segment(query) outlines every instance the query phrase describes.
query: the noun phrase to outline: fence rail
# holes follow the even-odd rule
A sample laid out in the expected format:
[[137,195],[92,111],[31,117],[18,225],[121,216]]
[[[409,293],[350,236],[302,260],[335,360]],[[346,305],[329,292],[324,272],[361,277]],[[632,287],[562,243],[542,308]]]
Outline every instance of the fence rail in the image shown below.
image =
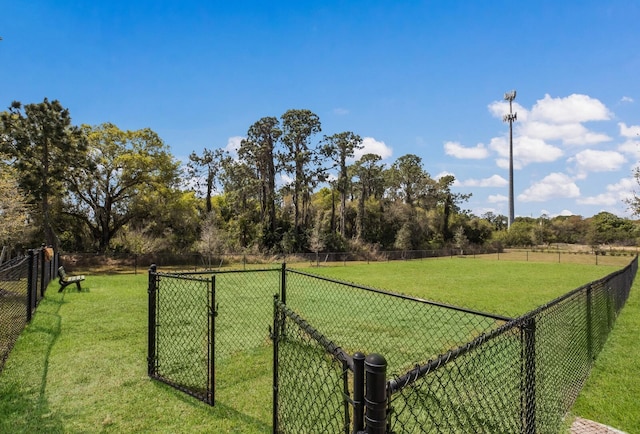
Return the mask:
[[26,255],[14,258],[0,265],[0,372],[1,372],[13,346],[26,324],[30,321],[37,306],[44,295],[48,284],[55,276],[59,260],[59,254],[51,254],[52,250],[39,249],[28,250]]

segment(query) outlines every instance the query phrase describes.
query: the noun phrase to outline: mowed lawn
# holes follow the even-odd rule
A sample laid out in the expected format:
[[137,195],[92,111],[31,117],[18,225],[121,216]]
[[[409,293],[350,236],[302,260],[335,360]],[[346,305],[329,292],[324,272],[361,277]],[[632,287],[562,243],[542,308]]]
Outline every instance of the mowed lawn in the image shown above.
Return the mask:
[[[41,432],[45,433],[92,432],[168,432],[265,433],[271,431],[271,352],[269,348],[249,351],[218,367],[217,405],[211,407],[147,377],[147,274],[87,275],[81,294],[72,289],[58,295],[56,282],[52,283],[34,318],[20,337],[0,377],[0,432]],[[469,258],[444,258],[425,260],[311,268],[306,271],[448,303],[510,316],[521,314],[574,288],[619,269],[621,265],[586,265],[484,260]],[[631,432],[640,432],[640,411],[637,404],[640,392],[637,376],[640,371],[640,352],[636,336],[640,325],[640,296],[636,283],[627,306],[623,311],[587,385],[577,402],[574,413]]]

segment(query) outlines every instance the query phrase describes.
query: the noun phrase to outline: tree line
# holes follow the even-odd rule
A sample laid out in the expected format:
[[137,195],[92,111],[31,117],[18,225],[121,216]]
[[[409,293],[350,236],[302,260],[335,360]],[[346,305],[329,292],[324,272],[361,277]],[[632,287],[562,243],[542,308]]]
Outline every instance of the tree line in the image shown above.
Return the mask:
[[[69,112],[58,100],[41,102],[25,105],[15,101],[0,116],[0,244],[17,248],[44,243],[69,251],[120,251],[138,254],[156,252],[217,254],[224,253],[282,253],[359,250],[411,250],[473,245],[524,246],[555,243],[604,244],[635,244],[639,232],[636,222],[604,212],[592,217],[517,218],[508,231],[506,216],[489,213],[478,216],[462,208],[471,195],[451,192],[455,178],[449,175],[434,179],[425,169],[421,158],[413,154],[404,155],[387,165],[378,154],[362,153],[363,139],[351,130],[323,136],[320,118],[307,109],[290,109],[279,117],[263,117],[250,126],[236,153],[221,147],[192,152],[186,165],[177,161],[161,138],[149,128],[125,132],[113,124],[73,126]],[[638,211],[637,200],[628,204]]]

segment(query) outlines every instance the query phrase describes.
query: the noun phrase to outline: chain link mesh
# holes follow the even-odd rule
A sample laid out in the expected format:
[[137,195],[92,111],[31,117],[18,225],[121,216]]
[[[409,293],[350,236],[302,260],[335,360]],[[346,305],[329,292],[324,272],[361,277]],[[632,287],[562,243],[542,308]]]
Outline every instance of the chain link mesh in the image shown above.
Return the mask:
[[269,328],[273,320],[273,308],[272,304],[273,296],[279,293],[279,289],[281,277],[280,268],[269,270],[228,272],[215,272],[216,292],[215,297],[217,313],[215,327],[216,362],[225,362],[237,353],[260,347],[272,345],[269,336]]
[[[215,362],[232,363],[235,355],[246,350],[271,345],[266,325],[271,323],[274,352],[275,431],[282,433],[350,432],[350,421],[355,419],[352,353],[383,354],[388,363],[386,393],[388,400],[388,430],[394,433],[449,432],[524,433],[528,434],[557,432],[563,427],[563,419],[572,405],[628,296],[638,267],[636,258],[627,268],[573,291],[519,318],[513,319],[427,301],[291,270],[269,270],[215,273],[215,299],[200,287],[207,280],[183,275],[176,287],[166,286],[158,293],[157,335],[158,349],[158,373],[195,392],[203,383],[211,386],[211,363],[202,363],[211,347],[207,332],[209,313],[217,313],[215,327]],[[279,291],[282,302],[267,303]],[[171,280],[163,275],[162,285]]]
[[4,264],[0,270],[0,372],[14,344],[25,325],[27,321],[28,289],[27,279],[28,275],[28,257],[19,258],[19,260]]
[[210,330],[212,306],[212,279],[156,273],[157,285],[155,293],[156,308],[155,317],[155,355],[153,376],[164,381],[185,392],[207,402],[211,402],[213,390],[211,382],[212,376],[210,359],[211,355]]
[[637,270],[637,258],[623,270],[577,289],[487,334],[389,382],[390,404],[390,426],[393,433],[449,432],[526,433],[557,433],[562,429],[565,418],[587,378],[597,354],[601,351],[617,317],[627,298]]
[[385,355],[390,373],[400,374],[416,365],[472,340],[482,334],[499,327],[508,319],[428,302],[419,299],[319,277],[287,269],[286,292],[286,304],[315,326],[350,353],[360,351],[366,354],[376,353]]
[[340,359],[337,354],[341,354],[339,348],[329,341],[301,318],[280,303],[276,303],[276,317],[280,319],[276,329],[278,342],[277,355],[278,376],[277,433],[349,433],[349,409],[345,395],[348,391],[349,378],[350,372],[345,358]]
[[44,259],[42,249],[29,250],[28,255],[15,258],[0,265],[0,372],[2,371],[7,358],[17,339],[44,295],[44,290],[53,276],[58,264],[59,255],[55,255],[49,260]]

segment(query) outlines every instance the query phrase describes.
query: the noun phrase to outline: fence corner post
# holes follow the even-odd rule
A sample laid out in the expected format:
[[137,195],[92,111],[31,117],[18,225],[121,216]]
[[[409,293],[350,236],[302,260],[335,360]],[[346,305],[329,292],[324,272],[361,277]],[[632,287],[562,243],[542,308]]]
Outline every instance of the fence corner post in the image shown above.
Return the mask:
[[521,404],[522,434],[536,434],[536,354],[535,341],[536,327],[535,318],[531,317],[525,321],[521,327],[522,332],[523,358],[523,369],[521,381]]
[[154,376],[156,372],[155,364],[156,356],[156,349],[155,345],[156,337],[156,303],[157,281],[157,268],[156,264],[152,264],[149,269],[148,276],[148,355],[147,359],[148,363],[148,376]]
[[387,422],[387,405],[386,378],[387,362],[385,358],[381,355],[373,353],[368,355],[365,359],[364,364],[366,383],[365,405],[366,409],[365,413],[366,431],[369,434],[385,434]]
[[354,406],[353,425],[353,433],[356,434],[363,431],[364,427],[364,413],[365,391],[365,387],[364,374],[365,370],[364,366],[365,360],[365,355],[360,352],[356,352],[353,356],[354,367],[353,372],[353,402]]
[[281,314],[281,310],[279,306],[279,298],[278,294],[274,294],[273,299],[273,327],[271,333],[271,337],[273,344],[273,358],[272,405],[272,432],[275,434],[279,432],[279,408],[278,404],[279,396],[279,351],[280,329],[284,327],[284,319]]

